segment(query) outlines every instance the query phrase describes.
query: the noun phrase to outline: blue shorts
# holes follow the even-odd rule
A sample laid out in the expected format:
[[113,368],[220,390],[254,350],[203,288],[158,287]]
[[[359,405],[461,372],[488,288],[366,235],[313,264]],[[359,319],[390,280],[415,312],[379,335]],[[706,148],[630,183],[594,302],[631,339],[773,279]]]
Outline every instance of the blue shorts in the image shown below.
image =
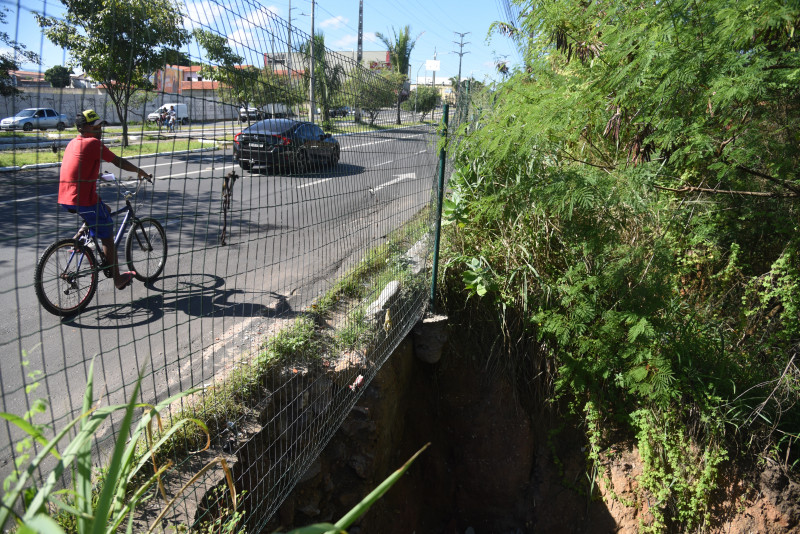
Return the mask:
[[76,206],[61,204],[64,209],[72,213],[78,213],[88,225],[91,235],[100,239],[111,238],[113,234],[113,220],[108,206],[99,200],[97,205],[91,206]]

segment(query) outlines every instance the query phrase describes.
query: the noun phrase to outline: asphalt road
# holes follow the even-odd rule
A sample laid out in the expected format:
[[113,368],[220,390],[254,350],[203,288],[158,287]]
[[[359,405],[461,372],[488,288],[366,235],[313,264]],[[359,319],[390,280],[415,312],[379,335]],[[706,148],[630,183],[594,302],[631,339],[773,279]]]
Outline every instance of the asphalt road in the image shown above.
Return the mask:
[[[105,403],[122,402],[132,389],[139,368],[147,368],[142,397],[149,402],[210,381],[219,370],[229,366],[242,348],[265,334],[276,319],[290,319],[305,308],[339,276],[362,258],[363,252],[384,242],[386,235],[412,217],[430,201],[437,161],[431,129],[406,128],[387,132],[339,136],[343,154],[339,166],[286,177],[243,171],[233,164],[230,150],[143,158],[135,163],[156,175],[156,183],[139,193],[138,216],[153,216],[165,225],[169,248],[167,265],[160,279],[148,285],[137,282],[124,291],[115,291],[112,282],[102,277],[96,296],[83,314],[65,321],[49,314],[38,305],[32,284],[34,267],[39,254],[56,239],[74,234],[78,219],[56,207],[59,168],[27,170],[0,174],[0,222],[6,230],[0,240],[0,328],[2,411],[24,414],[32,398],[47,398],[56,427],[80,410],[88,365],[96,354],[96,391]],[[233,169],[241,176],[234,188],[232,213],[228,214],[228,246],[218,245],[221,226],[220,193],[222,177]],[[8,445],[12,438],[6,426],[0,426],[0,467],[11,459]],[[116,186],[103,185],[100,196],[114,209],[118,200]],[[26,396],[26,387],[38,381],[38,389]]]

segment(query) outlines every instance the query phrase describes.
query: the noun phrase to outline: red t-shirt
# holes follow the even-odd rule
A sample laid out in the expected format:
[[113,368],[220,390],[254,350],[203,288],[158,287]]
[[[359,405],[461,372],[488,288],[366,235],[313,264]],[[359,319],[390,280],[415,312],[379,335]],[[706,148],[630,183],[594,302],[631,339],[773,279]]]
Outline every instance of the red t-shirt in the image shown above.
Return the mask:
[[117,156],[98,139],[79,135],[69,143],[65,149],[60,172],[58,203],[76,206],[88,206],[97,204],[99,198],[96,191],[96,183],[99,176],[101,159],[112,164]]

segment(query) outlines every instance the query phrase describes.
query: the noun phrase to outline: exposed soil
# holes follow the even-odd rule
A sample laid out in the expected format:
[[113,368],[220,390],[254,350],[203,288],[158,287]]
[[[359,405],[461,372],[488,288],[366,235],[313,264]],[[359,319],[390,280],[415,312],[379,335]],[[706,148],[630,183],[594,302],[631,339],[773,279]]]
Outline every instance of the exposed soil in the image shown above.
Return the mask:
[[[414,357],[413,343],[406,340],[378,373],[358,405],[265,530],[285,530],[324,521],[336,521],[425,444],[432,443],[401,480],[348,531],[352,534],[471,533],[637,533],[650,522],[647,499],[636,492],[641,465],[636,448],[623,442],[609,449],[604,461],[617,500],[609,498],[609,489],[601,482],[595,485],[592,498],[585,452],[586,437],[566,419],[551,411],[541,409],[533,420],[508,383],[477,368],[469,356],[451,348],[437,364],[422,363]],[[702,529],[712,533],[800,533],[800,486],[788,480],[777,465],[767,465],[759,475],[726,475],[726,482],[720,487],[712,523]]]

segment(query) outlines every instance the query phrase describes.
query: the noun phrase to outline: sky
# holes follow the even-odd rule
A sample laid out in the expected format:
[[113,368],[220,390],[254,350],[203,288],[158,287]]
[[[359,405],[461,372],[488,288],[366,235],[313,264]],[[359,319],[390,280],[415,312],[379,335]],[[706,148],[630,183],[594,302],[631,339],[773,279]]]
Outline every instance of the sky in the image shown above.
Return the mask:
[[[458,75],[460,59],[462,78],[472,77],[483,82],[500,79],[495,66],[498,61],[507,61],[510,67],[519,62],[519,55],[506,37],[501,35],[487,36],[491,22],[503,19],[502,0],[364,0],[363,49],[374,51],[387,49],[374,34],[381,33],[390,37],[406,25],[410,26],[410,35],[417,40],[411,55],[409,74],[412,84],[435,73],[426,70],[426,60],[438,59],[441,68],[435,75],[438,80]],[[292,26],[309,34],[311,29],[311,0],[180,0],[187,8],[192,20],[206,23],[224,33],[234,42],[245,42],[249,24],[263,25],[263,13],[267,11],[287,21],[291,4]],[[0,0],[0,5],[8,9],[6,24],[0,25],[0,29],[41,56],[42,66],[22,64],[23,70],[45,70],[56,65],[66,65],[68,57],[64,51],[44,38],[35,22],[32,11],[42,12],[57,17],[64,14],[64,6],[57,0]],[[359,0],[316,0],[314,16],[315,30],[324,34],[327,47],[332,50],[353,51],[357,46]],[[197,48],[189,46],[189,56],[197,56]],[[230,15],[233,11],[237,16],[232,23]],[[261,46],[255,43],[250,50]],[[465,52],[460,58],[458,51]]]

